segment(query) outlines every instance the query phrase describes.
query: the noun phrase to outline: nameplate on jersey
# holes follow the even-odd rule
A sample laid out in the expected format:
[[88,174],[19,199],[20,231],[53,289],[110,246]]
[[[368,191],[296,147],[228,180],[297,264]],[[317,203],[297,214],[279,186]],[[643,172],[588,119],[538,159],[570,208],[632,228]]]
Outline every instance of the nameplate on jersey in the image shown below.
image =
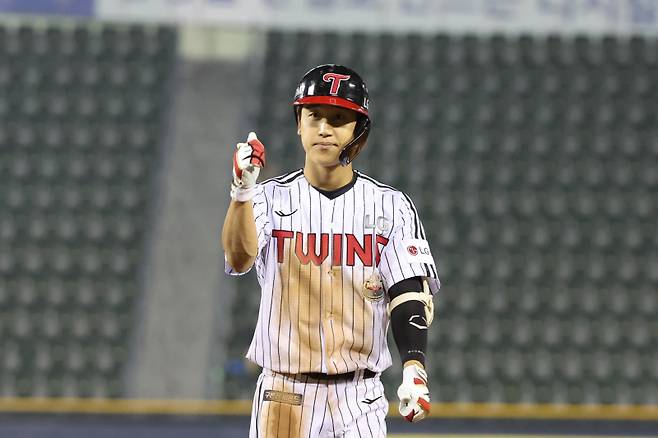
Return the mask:
[[281,403],[288,404],[296,406],[300,406],[302,403],[302,394],[290,393],[273,390],[264,390],[264,401],[268,401]]
[[429,243],[423,239],[402,239],[402,246],[404,249],[404,256],[409,263],[420,263],[435,264],[430,250]]

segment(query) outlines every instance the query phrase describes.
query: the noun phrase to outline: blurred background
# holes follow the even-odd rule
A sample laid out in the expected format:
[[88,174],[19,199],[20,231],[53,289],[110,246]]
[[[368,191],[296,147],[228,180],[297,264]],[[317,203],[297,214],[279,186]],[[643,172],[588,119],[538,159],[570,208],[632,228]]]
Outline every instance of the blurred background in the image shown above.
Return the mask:
[[[306,71],[321,63],[342,63],[362,74],[370,89],[374,132],[354,167],[411,194],[425,225],[444,287],[435,299],[437,317],[430,333],[428,364],[433,411],[428,421],[410,427],[390,413],[391,436],[556,434],[573,435],[658,436],[658,15],[657,0],[1,0],[0,17],[0,437],[246,437],[251,400],[259,370],[244,360],[256,321],[260,291],[253,273],[238,281],[224,275],[220,231],[228,200],[232,147],[254,129],[268,148],[267,178],[303,166],[303,152],[296,133],[291,102],[296,85]],[[400,373],[398,364],[383,376],[393,409]]]

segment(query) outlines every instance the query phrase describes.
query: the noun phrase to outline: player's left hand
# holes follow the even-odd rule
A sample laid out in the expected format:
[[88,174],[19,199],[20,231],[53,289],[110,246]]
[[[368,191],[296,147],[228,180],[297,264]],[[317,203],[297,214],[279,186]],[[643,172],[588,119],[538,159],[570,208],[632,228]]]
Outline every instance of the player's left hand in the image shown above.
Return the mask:
[[403,370],[403,382],[399,387],[397,393],[400,400],[399,409],[400,414],[409,422],[418,422],[425,418],[430,413],[430,403],[429,390],[427,386],[427,373],[419,362],[413,362],[405,366]]

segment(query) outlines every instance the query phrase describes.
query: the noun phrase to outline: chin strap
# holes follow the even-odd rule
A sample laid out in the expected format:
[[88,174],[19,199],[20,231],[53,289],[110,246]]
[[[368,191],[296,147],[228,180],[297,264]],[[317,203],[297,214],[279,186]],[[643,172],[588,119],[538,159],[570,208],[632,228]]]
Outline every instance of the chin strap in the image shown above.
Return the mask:
[[368,137],[370,129],[370,119],[366,117],[364,120],[363,127],[358,135],[344,147],[340,154],[339,158],[341,166],[346,166],[353,161],[363,148],[364,147]]

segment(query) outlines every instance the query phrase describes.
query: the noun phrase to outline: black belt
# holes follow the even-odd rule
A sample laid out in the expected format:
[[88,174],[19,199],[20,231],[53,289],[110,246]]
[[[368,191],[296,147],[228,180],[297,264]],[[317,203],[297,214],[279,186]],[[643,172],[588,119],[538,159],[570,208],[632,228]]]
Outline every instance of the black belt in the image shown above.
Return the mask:
[[[330,381],[351,380],[355,378],[356,371],[339,374],[312,373],[302,373],[303,375],[317,380]],[[363,379],[369,379],[375,377],[377,373],[366,368],[363,373]]]

